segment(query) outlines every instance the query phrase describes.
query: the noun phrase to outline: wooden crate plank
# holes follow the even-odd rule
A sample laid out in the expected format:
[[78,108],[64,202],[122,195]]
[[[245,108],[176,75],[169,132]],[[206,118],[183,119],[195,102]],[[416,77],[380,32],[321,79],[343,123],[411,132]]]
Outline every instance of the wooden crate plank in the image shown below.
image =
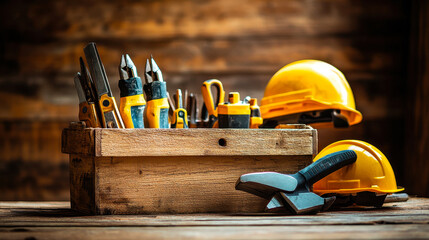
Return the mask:
[[329,225],[361,225],[394,224],[429,224],[429,199],[411,197],[408,202],[391,203],[383,205],[383,208],[378,209],[370,207],[357,207],[347,208],[341,211],[332,211],[320,213],[316,215],[291,216],[287,216],[264,214],[189,214],[167,215],[107,215],[102,217],[98,216],[83,216],[71,210],[69,202],[0,202],[0,227],[24,227],[28,226],[41,227],[120,227],[133,226],[137,227],[160,226],[170,226],[174,227],[187,226],[275,226],[307,226],[316,225],[320,226]]
[[429,232],[429,225],[423,224],[403,224],[399,225],[371,225],[349,226],[284,226],[280,227],[274,226],[213,227],[212,226],[192,227],[188,226],[180,227],[173,227],[169,226],[159,227],[143,227],[127,226],[119,228],[101,227],[69,227],[39,228],[35,227],[15,228],[3,228],[0,234],[0,238],[7,240],[12,239],[125,239],[232,239],[323,239],[426,239]]
[[402,167],[405,169],[404,174],[404,180],[410,192],[424,196],[429,196],[429,163],[428,159],[429,153],[429,126],[428,122],[429,116],[429,26],[429,1],[414,1],[412,11],[411,26],[410,55],[409,72],[407,81],[408,95],[405,113],[406,119],[405,124],[406,128],[405,153],[406,158],[402,163]]
[[[131,2],[124,3],[108,1],[86,2],[54,1],[47,1],[51,10],[50,14],[45,14],[43,7],[36,2],[24,5],[12,2],[5,3],[3,8],[17,13],[13,16],[16,21],[9,21],[7,13],[1,18],[5,29],[34,37],[39,41],[50,39],[57,39],[62,42],[71,40],[81,42],[86,38],[103,40],[115,38],[126,39],[134,38],[141,39],[180,38],[204,38],[236,36],[243,36],[304,35],[308,36],[341,35],[364,33],[385,34],[397,30],[405,17],[403,1],[371,1],[370,8],[366,2],[327,0],[312,2],[296,0],[283,1],[279,0],[266,1],[260,0],[247,1],[243,0],[230,1],[226,0],[211,0],[202,2],[189,0],[181,1]],[[96,14],[88,14],[88,9],[96,9]],[[31,38],[18,38],[19,41],[31,41]],[[73,11],[63,11],[66,9],[73,9]],[[31,25],[31,29],[25,28]]]
[[225,212],[233,213],[244,212],[263,212],[266,204],[266,200],[235,189],[235,184],[239,176],[245,173],[267,171],[274,171],[288,173],[294,173],[311,163],[312,155],[305,156],[214,156],[170,157],[166,156],[158,157],[111,158],[109,157],[97,158],[95,163],[97,180],[95,188],[97,191],[96,200],[99,204],[96,214],[122,214],[185,213]]
[[88,214],[95,212],[96,200],[96,191],[95,187],[96,179],[95,171],[94,162],[92,157],[85,157],[80,155],[74,154],[70,154],[70,198],[71,208],[80,212]]
[[88,155],[94,156],[96,149],[97,149],[96,144],[96,139],[95,129],[91,128],[81,128],[79,129],[67,128],[63,130],[61,140],[61,150],[63,153],[74,154]]
[[[291,62],[303,59],[317,59],[329,62],[344,72],[367,72],[400,73],[404,55],[396,50],[404,45],[404,40],[402,36],[349,37],[340,38],[333,36],[328,36],[316,38],[278,37],[267,36],[262,38],[214,39],[205,40],[195,39],[176,39],[164,42],[126,41],[121,40],[104,42],[98,42],[97,46],[108,76],[116,82],[118,80],[117,63],[121,55],[125,51],[129,52],[139,72],[143,71],[146,59],[152,53],[163,72],[172,74],[199,72],[219,75],[232,72],[260,73],[261,72],[274,74],[278,69]],[[18,64],[22,67],[19,73],[28,75],[60,73],[73,75],[79,68],[77,57],[82,55],[86,40],[77,42],[54,42],[37,45],[33,44],[25,44],[19,45],[23,52],[14,57]]]
[[[264,155],[268,156],[285,155],[313,155],[315,152],[313,146],[314,135],[317,130],[305,129],[282,130],[274,129],[131,129],[97,129],[95,134],[100,134],[101,138],[100,143],[100,152],[96,151],[96,156],[108,157],[130,156],[253,156]],[[220,138],[226,140],[226,146],[221,146],[219,143]]]

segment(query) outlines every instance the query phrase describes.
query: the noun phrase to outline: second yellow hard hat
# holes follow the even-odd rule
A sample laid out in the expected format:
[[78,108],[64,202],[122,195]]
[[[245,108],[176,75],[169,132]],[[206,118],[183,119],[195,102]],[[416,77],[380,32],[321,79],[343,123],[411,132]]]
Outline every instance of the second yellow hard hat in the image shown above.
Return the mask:
[[317,182],[313,186],[313,191],[320,195],[332,193],[339,194],[352,194],[360,192],[371,192],[387,194],[402,191],[404,188],[398,188],[393,170],[388,160],[380,150],[368,143],[357,140],[343,140],[331,144],[325,148],[312,160],[315,161],[331,153],[343,150],[354,150],[357,155],[357,161],[334,172]]

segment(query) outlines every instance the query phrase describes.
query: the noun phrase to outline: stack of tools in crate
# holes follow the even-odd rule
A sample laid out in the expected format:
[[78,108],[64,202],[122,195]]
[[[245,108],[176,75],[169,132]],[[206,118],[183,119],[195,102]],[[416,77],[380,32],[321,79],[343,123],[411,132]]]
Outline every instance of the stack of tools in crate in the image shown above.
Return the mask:
[[[118,109],[107,79],[106,73],[95,44],[90,42],[84,50],[89,70],[89,73],[82,58],[80,58],[81,71],[75,76],[75,83],[79,98],[79,120],[85,123],[88,128],[228,128],[242,129],[246,128],[273,129],[287,128],[292,124],[306,124],[316,128],[324,127],[345,128],[360,123],[363,115],[356,109],[352,91],[345,77],[338,69],[327,63],[316,60],[300,60],[287,65],[274,74],[266,88],[259,108],[257,99],[248,96],[241,100],[239,92],[230,92],[226,98],[222,82],[216,79],[207,80],[202,83],[201,92],[204,101],[199,115],[196,94],[178,89],[171,98],[167,91],[167,86],[160,69],[152,56],[147,60],[144,73],[145,83],[139,77],[136,68],[128,54],[122,55],[119,67],[120,104]],[[409,197],[405,194],[396,194],[404,188],[397,188],[394,173],[387,159],[380,150],[365,142],[354,140],[344,140],[329,145],[315,157],[312,164],[292,175],[273,172],[261,172],[245,174],[238,178],[235,188],[267,199],[266,211],[279,213],[312,214],[332,208],[355,205],[381,207],[385,202],[406,201]]]

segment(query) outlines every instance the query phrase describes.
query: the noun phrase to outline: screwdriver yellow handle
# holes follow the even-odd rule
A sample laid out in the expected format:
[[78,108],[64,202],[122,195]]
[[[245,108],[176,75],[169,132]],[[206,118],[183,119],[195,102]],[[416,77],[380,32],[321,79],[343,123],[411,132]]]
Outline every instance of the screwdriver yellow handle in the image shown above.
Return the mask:
[[251,98],[249,102],[250,106],[251,113],[250,116],[250,128],[259,128],[260,124],[261,126],[263,122],[263,120],[261,116],[260,108],[257,103],[257,99],[255,98]]
[[116,102],[114,97],[110,97],[106,94],[105,94],[100,97],[99,103],[102,117],[102,124],[104,128],[124,128],[124,125],[121,117],[117,107]]
[[101,126],[100,121],[97,115],[96,111],[95,104],[88,104],[87,102],[83,102],[79,104],[79,119],[80,121],[84,121],[87,127],[98,128],[102,127]]
[[177,109],[176,109],[173,115],[172,123],[171,127],[174,128],[189,128],[188,123],[187,115],[187,111],[185,109],[181,108]]
[[[206,80],[203,84],[201,88],[201,90],[206,108],[209,115],[209,127],[211,128],[217,126],[216,122],[217,122],[218,113],[217,111],[217,107],[219,104],[224,102],[225,92],[222,85],[221,81],[220,81],[216,79],[209,79],[211,80]],[[214,98],[211,89],[212,86],[215,86],[217,90],[217,96],[216,101]]]

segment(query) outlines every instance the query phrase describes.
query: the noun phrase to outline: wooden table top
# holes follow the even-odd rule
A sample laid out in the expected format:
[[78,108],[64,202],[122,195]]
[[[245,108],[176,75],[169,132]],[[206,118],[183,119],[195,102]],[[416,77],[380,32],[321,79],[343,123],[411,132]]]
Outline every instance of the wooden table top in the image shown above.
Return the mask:
[[408,202],[385,204],[383,208],[379,209],[355,207],[340,211],[325,212],[310,216],[278,216],[258,214],[254,215],[208,214],[178,215],[125,215],[83,216],[71,210],[69,202],[0,202],[0,239],[144,239],[164,239],[168,238],[183,239],[275,239],[283,238],[292,239],[408,239],[429,239],[429,198],[411,198]]

